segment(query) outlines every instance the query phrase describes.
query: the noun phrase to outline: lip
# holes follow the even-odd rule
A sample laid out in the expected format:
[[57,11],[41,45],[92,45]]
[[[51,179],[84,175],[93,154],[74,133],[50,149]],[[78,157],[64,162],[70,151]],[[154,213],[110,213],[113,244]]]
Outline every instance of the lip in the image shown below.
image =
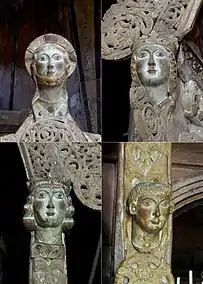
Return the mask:
[[55,212],[53,211],[48,211],[45,213],[49,216],[54,216],[55,214]]
[[150,222],[153,223],[155,225],[159,225],[160,224],[160,220],[155,220]]
[[150,73],[155,74],[157,71],[153,69],[150,69],[146,72]]
[[51,76],[55,75],[56,72],[52,70],[48,70],[47,73],[47,75]]

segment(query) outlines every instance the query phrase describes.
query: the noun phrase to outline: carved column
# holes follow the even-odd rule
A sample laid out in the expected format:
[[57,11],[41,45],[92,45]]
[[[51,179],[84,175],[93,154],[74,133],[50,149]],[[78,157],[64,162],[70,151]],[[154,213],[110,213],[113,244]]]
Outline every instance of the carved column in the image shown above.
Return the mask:
[[65,237],[64,233],[72,228],[74,222],[72,217],[74,213],[74,208],[71,202],[71,197],[69,196],[70,190],[70,181],[66,184],[50,179],[43,179],[41,180],[34,181],[28,185],[30,193],[28,197],[25,207],[24,223],[27,229],[31,231],[31,244],[30,267],[30,283],[36,283],[50,284],[54,283],[67,284],[66,255]]
[[74,209],[72,205],[70,194],[72,188],[79,200],[86,206],[94,210],[101,210],[101,156],[100,145],[96,143],[20,143],[19,147],[29,180],[28,184],[29,194],[25,208],[24,222],[26,227],[31,231],[30,270],[30,284],[50,284],[54,283],[67,284],[66,257],[66,251],[64,237],[66,232],[71,229],[74,223],[73,219]]
[[171,159],[171,143],[127,143],[121,144],[120,150],[118,179],[117,206],[115,244],[115,271],[116,275],[115,280],[115,284],[138,283],[148,284],[155,283],[174,283],[173,277],[170,271],[170,261],[172,229],[171,220],[171,214],[173,210],[172,197],[172,193],[170,181]]

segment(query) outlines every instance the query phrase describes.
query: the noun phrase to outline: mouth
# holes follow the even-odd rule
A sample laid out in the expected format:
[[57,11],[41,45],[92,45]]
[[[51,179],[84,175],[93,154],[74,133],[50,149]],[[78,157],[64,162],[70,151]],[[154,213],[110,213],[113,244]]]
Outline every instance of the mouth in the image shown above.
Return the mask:
[[47,73],[48,76],[53,76],[57,73],[53,70],[48,70]]
[[161,221],[159,220],[154,220],[150,222],[155,225],[159,225]]
[[45,213],[49,216],[54,216],[55,214],[55,212],[53,211],[48,211]]
[[151,74],[155,74],[157,71],[154,69],[149,69],[147,72]]

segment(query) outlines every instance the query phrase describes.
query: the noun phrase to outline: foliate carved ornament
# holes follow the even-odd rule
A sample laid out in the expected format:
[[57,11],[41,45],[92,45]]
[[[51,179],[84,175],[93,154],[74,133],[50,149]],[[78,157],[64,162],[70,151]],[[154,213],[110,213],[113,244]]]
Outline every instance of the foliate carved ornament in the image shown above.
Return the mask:
[[171,1],[167,0],[163,1],[141,1],[125,0],[119,1],[110,7],[104,16],[102,24],[102,57],[105,59],[120,59],[131,55],[131,65],[132,83],[130,93],[130,102],[131,108],[130,113],[129,136],[128,141],[165,141],[178,140],[177,134],[173,129],[175,123],[172,116],[174,112],[178,95],[177,84],[177,65],[175,56],[178,49],[178,43],[186,33],[190,31],[194,22],[196,15],[201,4],[201,0],[193,1],[186,0],[178,1],[177,0]]
[[188,133],[184,132],[180,134],[179,141],[187,142],[202,141],[203,139],[203,86],[202,82],[203,74],[203,61],[197,49],[192,42],[186,42],[184,41],[181,46],[181,49],[178,60],[179,64],[179,73],[183,84],[181,98],[181,103],[183,110],[184,115],[187,121]]
[[[168,242],[171,236],[170,219],[170,215],[173,211],[172,196],[171,188],[169,184],[170,176],[170,171],[168,166],[170,162],[170,143],[129,143],[125,145],[124,159],[119,163],[124,163],[123,172],[123,195],[119,195],[118,204],[122,204],[117,214],[121,214],[122,218],[119,219],[121,224],[116,223],[116,234],[123,234],[123,244],[125,252],[125,256],[120,263],[116,274],[115,283],[117,284],[132,283],[130,284],[141,283],[145,284],[154,283],[174,283],[173,277],[170,271],[170,265],[168,264],[167,257]],[[119,258],[118,254],[121,250],[116,251],[116,258]]]
[[101,145],[98,143],[19,143],[19,146],[26,169],[28,178],[32,179],[36,176],[42,178],[60,178],[60,180],[66,179],[64,180],[70,179],[75,193],[79,199],[84,205],[96,210],[101,210]]

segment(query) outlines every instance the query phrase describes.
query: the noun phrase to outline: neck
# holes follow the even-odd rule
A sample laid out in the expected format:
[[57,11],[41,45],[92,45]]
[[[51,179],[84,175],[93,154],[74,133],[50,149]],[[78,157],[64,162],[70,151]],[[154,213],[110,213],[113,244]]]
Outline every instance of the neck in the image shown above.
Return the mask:
[[168,96],[168,91],[167,84],[161,84],[163,85],[152,87],[153,86],[147,87],[147,90],[149,94],[153,99],[156,103],[158,105],[162,103]]
[[161,232],[151,234],[143,230],[140,227],[137,223],[133,222],[132,228],[132,232],[131,239],[132,243],[136,250],[140,251],[141,252],[150,252],[158,248],[161,244]]
[[68,99],[68,94],[65,81],[61,85],[57,86],[49,87],[51,86],[38,86],[38,90],[36,90],[36,93],[38,93],[38,97],[43,101],[47,102],[48,103],[56,103],[62,99]]
[[38,226],[37,229],[37,231],[35,233],[35,241],[38,242],[49,244],[55,244],[57,245],[62,243],[62,230],[61,226],[54,228],[43,228]]

